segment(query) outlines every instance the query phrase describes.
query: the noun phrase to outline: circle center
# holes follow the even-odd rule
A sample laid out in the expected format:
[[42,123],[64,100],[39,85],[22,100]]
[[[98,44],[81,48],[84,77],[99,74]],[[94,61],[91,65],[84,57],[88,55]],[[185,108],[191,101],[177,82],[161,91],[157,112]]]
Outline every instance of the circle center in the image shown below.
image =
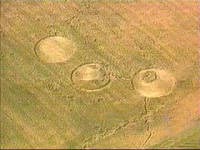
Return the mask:
[[146,71],[142,77],[142,81],[143,80],[147,83],[149,83],[155,81],[157,79],[157,75],[155,71]]

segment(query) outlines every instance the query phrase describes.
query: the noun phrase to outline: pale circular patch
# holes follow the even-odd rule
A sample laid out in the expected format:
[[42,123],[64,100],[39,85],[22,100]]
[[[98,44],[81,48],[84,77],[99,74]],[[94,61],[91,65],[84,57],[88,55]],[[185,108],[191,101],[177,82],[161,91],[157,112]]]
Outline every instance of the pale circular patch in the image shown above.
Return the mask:
[[40,59],[41,60],[46,63],[61,63],[66,61],[70,59],[75,52],[76,51],[76,47],[73,41],[70,40],[64,37],[59,36],[55,36],[53,37],[48,37],[41,40],[37,43],[35,50],[36,54]]
[[138,73],[133,79],[132,82],[135,89],[139,94],[145,97],[153,98],[158,97],[166,96],[170,94],[173,90],[176,84],[176,80],[174,76],[169,72],[165,70],[159,69],[146,69],[148,70],[143,70]]
[[75,86],[80,89],[87,91],[92,91],[101,89],[105,87],[110,81],[109,75],[107,73],[106,69],[100,64],[95,63],[91,63],[89,64],[85,64],[80,66],[75,69],[72,73],[71,79]]

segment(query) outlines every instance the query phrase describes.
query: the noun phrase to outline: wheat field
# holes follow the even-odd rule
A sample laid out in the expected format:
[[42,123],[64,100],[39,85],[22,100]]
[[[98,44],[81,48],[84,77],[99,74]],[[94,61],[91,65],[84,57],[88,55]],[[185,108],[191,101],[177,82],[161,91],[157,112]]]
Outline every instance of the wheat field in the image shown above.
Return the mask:
[[199,10],[200,4],[198,0],[89,0],[43,0],[39,1],[33,0],[1,0],[1,7],[1,141],[1,148],[63,148],[67,149],[82,148],[200,148],[200,84],[199,43],[200,39],[199,28]]

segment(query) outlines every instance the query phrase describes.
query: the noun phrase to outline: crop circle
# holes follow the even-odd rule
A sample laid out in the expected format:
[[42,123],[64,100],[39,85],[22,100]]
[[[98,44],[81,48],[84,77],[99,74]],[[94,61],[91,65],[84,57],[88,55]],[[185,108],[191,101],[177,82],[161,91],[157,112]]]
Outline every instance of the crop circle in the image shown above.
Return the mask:
[[36,55],[38,56],[40,60],[46,63],[62,63],[70,59],[74,54],[76,50],[76,47],[73,41],[72,41],[67,38],[59,36],[53,36],[51,37],[47,37],[43,39],[42,39],[36,44],[35,51]]
[[110,80],[110,78],[104,66],[100,64],[96,63],[89,63],[91,64],[86,64],[79,66],[72,72],[71,79],[75,86],[80,89],[83,90],[88,91],[92,91],[99,90],[105,87],[109,84]]
[[174,89],[176,84],[176,80],[174,76],[168,71],[160,69],[148,69],[140,71],[137,75],[136,73],[135,77],[132,80],[132,85],[133,85],[135,90],[142,96],[152,98],[160,97],[169,95],[173,90]]

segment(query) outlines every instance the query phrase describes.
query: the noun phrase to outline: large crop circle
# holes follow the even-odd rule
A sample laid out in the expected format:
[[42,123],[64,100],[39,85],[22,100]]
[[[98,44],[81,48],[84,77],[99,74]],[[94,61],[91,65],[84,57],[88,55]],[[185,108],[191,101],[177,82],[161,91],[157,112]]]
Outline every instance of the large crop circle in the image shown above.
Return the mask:
[[160,69],[146,69],[148,70],[143,70],[141,71],[137,74],[135,76],[132,80],[132,83],[136,91],[142,96],[152,98],[166,96],[170,94],[173,90],[176,84],[176,80],[172,74],[168,71]]

